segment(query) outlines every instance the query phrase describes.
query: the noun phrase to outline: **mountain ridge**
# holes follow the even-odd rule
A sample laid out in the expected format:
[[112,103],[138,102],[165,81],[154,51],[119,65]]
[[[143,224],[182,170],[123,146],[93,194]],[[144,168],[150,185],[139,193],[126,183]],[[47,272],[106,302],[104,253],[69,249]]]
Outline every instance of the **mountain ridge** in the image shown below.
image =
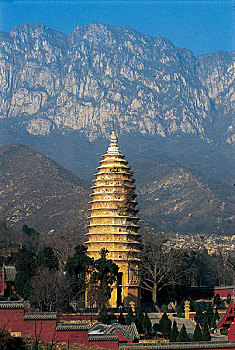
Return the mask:
[[[113,127],[120,133],[129,133],[138,131],[143,134],[156,135],[169,138],[172,134],[194,134],[208,142],[232,143],[233,139],[231,86],[233,77],[231,69],[233,53],[217,53],[195,57],[189,49],[177,48],[167,39],[159,36],[155,37],[139,33],[133,29],[93,23],[88,25],[77,26],[71,33],[66,34],[50,29],[42,24],[25,24],[14,28],[1,43],[0,51],[3,70],[0,81],[3,88],[2,93],[0,113],[2,118],[19,118],[18,125],[34,135],[47,135],[55,130],[78,130],[86,135],[91,141],[101,135],[107,137]],[[209,128],[214,130],[208,138],[207,132]],[[218,92],[215,85],[219,86]],[[216,130],[220,124],[220,130]]]

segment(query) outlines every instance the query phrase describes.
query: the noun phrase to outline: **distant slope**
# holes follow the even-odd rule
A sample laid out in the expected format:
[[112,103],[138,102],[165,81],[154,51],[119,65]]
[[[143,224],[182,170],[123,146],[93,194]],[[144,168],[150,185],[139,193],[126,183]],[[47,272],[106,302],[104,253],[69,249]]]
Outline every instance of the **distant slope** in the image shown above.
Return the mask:
[[[9,226],[21,228],[25,224],[41,232],[47,233],[51,229],[61,232],[68,224],[82,234],[85,232],[86,218],[88,216],[89,184],[81,180],[75,175],[47,157],[28,147],[14,144],[0,148],[0,219],[4,219]],[[209,181],[190,170],[179,166],[172,161],[150,153],[131,159],[127,156],[136,179],[137,190],[140,213],[140,217],[144,222],[143,226],[149,225],[161,231],[170,232],[194,233],[201,232],[223,234],[231,234],[235,232],[232,204],[232,195],[230,189],[222,183]],[[82,157],[80,167],[85,166],[85,161]],[[79,160],[79,151],[77,156]]]
[[137,180],[137,192],[139,200],[139,207],[142,218],[152,226],[161,231],[168,232],[195,233],[200,232],[220,234],[234,234],[235,230],[234,201],[234,195],[228,186],[226,186],[222,183],[209,181],[195,173],[185,168],[180,167],[172,163],[161,163],[144,158],[132,162],[133,169],[135,169],[135,176]]
[[0,148],[0,218],[5,220],[7,224],[11,226],[22,227],[23,224],[33,227],[40,232],[47,232],[51,230],[63,229],[68,224],[75,226],[79,231],[84,232],[86,222],[85,218],[87,214],[88,204],[88,187],[86,183],[73,174],[50,159],[34,150],[24,146],[15,144]]

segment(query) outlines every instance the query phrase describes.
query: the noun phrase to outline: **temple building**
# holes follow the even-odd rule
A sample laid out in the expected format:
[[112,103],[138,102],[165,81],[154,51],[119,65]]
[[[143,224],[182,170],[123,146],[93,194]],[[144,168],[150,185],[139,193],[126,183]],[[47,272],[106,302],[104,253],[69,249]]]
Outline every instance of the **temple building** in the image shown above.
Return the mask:
[[124,159],[124,155],[120,153],[117,142],[117,136],[113,130],[110,140],[110,144],[107,152],[103,157],[98,168],[92,189],[93,191],[92,196],[88,228],[89,232],[87,234],[88,240],[86,243],[88,248],[87,255],[99,260],[101,248],[105,248],[109,251],[107,257],[119,266],[119,274],[117,283],[113,288],[112,294],[109,303],[111,307],[117,307],[121,305],[128,306],[132,300],[138,306],[140,297],[139,278],[139,256],[141,244],[141,238],[138,229],[139,229],[136,205],[137,205],[134,184],[133,173],[128,166],[128,162]]

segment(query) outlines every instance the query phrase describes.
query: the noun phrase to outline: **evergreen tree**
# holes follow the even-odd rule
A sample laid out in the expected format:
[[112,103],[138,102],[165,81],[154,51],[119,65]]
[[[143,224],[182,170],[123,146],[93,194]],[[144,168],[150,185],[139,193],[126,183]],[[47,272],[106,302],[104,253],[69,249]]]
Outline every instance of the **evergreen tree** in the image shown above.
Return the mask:
[[204,323],[202,333],[202,340],[207,341],[211,341],[211,336],[209,331],[208,324],[206,323]]
[[109,324],[110,322],[110,315],[108,313],[107,307],[104,305],[101,309],[97,318],[98,321],[104,324]]
[[69,281],[73,299],[79,300],[77,299],[79,299],[81,295],[85,293],[86,283],[86,276],[89,270],[93,263],[93,260],[86,255],[86,251],[87,249],[85,246],[81,245],[77,245],[75,248],[75,252],[73,256],[68,258],[65,268],[66,276]]
[[39,238],[40,234],[34,228],[30,228],[26,225],[23,225],[22,229],[23,235],[22,239],[23,243],[24,246],[31,251],[36,252],[37,252],[39,244]]
[[164,313],[159,322],[159,328],[162,333],[163,333],[164,337],[169,337],[171,329],[171,321],[168,317],[166,313]]
[[202,324],[203,320],[203,316],[204,318],[202,311],[202,310],[200,303],[197,307],[196,313],[194,319],[197,323]]
[[116,323],[117,321],[117,317],[112,310],[111,310],[109,314],[110,321],[111,325],[112,323]]
[[220,318],[217,308],[215,311],[215,316],[216,320],[219,320]]
[[217,295],[214,297],[214,303],[216,306],[217,309],[221,303],[221,299],[219,294],[215,294]]
[[39,268],[46,268],[50,270],[58,270],[59,266],[58,259],[55,255],[53,249],[49,246],[40,250],[37,255],[36,260],[36,267]]
[[183,325],[177,337],[176,341],[179,342],[188,342],[189,340],[189,339],[186,329],[185,325],[183,323]]
[[172,330],[171,328],[170,337],[170,342],[176,342],[177,337],[178,337],[179,332],[178,330],[176,321],[174,319]]
[[129,308],[128,313],[126,317],[125,322],[128,326],[129,325],[133,322],[134,322],[134,317],[133,312],[131,308]]
[[211,328],[215,329],[217,324],[216,323],[216,316],[214,312],[213,317],[211,323]]
[[193,342],[198,342],[203,340],[202,332],[200,327],[198,323],[196,325],[192,339]]
[[26,225],[23,225],[22,229],[22,233],[23,232],[29,236],[39,235],[38,234],[38,233],[34,228],[30,228]]
[[227,295],[226,301],[230,306],[231,300],[231,295],[229,292]]
[[143,333],[144,329],[145,331],[144,322],[144,315],[142,309],[139,309],[136,313],[135,318],[134,316],[134,321],[136,325],[138,332],[139,333]]
[[125,324],[125,320],[122,309],[120,312],[120,314],[118,318],[118,323],[119,323],[123,325]]
[[211,303],[209,303],[208,307],[204,315],[202,316],[204,316],[203,319],[203,326],[205,323],[208,324],[209,327],[211,327],[214,314],[213,311]]
[[150,319],[146,311],[144,317],[143,322],[143,326],[144,330],[148,332],[152,326]]
[[22,249],[18,250],[17,258],[15,266],[16,270],[15,286],[17,291],[21,297],[25,298],[23,299],[28,299],[30,292],[31,288],[30,284],[32,279],[35,274],[36,270],[35,265],[35,254],[28,250],[23,245]]
[[88,289],[88,294],[90,299],[95,301],[98,308],[100,308],[107,303],[111,296],[112,290],[112,286],[117,279],[119,267],[111,260],[105,258],[108,252],[106,249],[102,249],[100,255],[101,253],[101,258],[94,261],[93,266],[93,272],[91,272],[90,277]]
[[156,322],[153,326],[153,327],[155,334],[158,332],[160,332],[159,324],[157,323]]

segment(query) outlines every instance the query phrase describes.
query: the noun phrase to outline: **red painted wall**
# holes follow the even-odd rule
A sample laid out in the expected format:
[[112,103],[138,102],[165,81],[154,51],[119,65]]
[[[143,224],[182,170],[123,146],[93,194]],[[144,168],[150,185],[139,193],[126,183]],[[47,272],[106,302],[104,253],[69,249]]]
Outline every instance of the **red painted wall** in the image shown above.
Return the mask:
[[218,294],[219,294],[221,298],[226,299],[229,292],[231,296],[233,296],[234,288],[228,287],[225,286],[225,287],[201,287],[193,287],[189,290],[189,294],[194,300],[201,299],[213,299],[217,293]]
[[235,341],[235,325],[233,322],[233,325],[232,323],[228,332],[228,340],[231,341]]
[[93,342],[89,342],[89,346],[94,347],[92,346],[97,346],[97,347],[106,349],[111,350],[118,350],[119,346],[118,345],[118,341],[104,341],[106,342],[100,341],[91,341]]
[[[30,336],[30,335],[34,337],[40,334],[40,338],[45,341],[50,342],[53,340],[56,342],[63,342],[73,344],[83,344],[89,346],[97,345],[102,348],[107,349],[114,350],[118,349],[118,341],[101,341],[89,342],[88,337],[88,330],[56,330],[57,320],[48,320],[44,319],[40,320],[24,320],[24,309],[19,309],[15,308],[9,309],[0,308],[0,325],[6,325],[7,330],[14,332],[21,332],[21,336]],[[77,316],[75,315],[66,315],[66,320],[71,319],[69,316]],[[71,318],[76,321],[76,317]]]
[[214,292],[214,296],[218,295],[217,294],[222,298],[227,298],[227,295],[230,294],[232,298],[234,289],[232,288],[217,289],[215,288]]
[[23,321],[24,309],[0,309],[0,324],[3,325],[7,325],[7,329],[11,331],[20,332],[21,332],[24,330]]
[[57,330],[56,333],[56,337],[55,341],[58,342],[64,342],[68,343],[68,340],[70,344],[76,343],[81,344],[88,345],[88,331],[86,330],[81,330],[77,331],[71,330]]
[[23,336],[38,336],[40,335],[42,340],[49,342],[51,342],[55,336],[56,328],[56,320],[24,320],[23,323],[23,327],[24,329],[22,333]]
[[96,320],[98,316],[98,314],[92,314],[94,315],[86,314],[63,314],[58,317],[58,321],[74,321],[78,320],[80,321],[84,320],[85,321]]

